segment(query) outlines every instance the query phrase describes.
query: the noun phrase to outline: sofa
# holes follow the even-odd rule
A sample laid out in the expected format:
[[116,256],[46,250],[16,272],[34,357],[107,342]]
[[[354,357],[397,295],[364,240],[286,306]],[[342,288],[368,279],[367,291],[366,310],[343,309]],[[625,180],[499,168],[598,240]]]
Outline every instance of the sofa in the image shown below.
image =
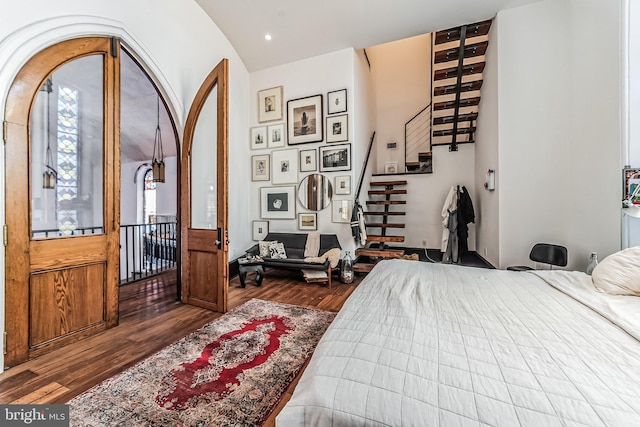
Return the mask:
[[[304,252],[308,234],[306,233],[288,233],[270,232],[264,239],[265,242],[277,241],[283,243],[286,254],[286,258],[282,259],[277,259],[263,256],[263,266],[273,268],[297,270],[306,270],[327,271],[327,276],[326,280],[330,290],[332,286],[332,269],[329,260],[322,262],[309,262],[305,261]],[[331,249],[337,248],[341,248],[339,241],[335,234],[320,234],[320,241],[318,255],[324,254]],[[260,251],[259,244],[258,243],[245,252],[253,256],[260,256]]]

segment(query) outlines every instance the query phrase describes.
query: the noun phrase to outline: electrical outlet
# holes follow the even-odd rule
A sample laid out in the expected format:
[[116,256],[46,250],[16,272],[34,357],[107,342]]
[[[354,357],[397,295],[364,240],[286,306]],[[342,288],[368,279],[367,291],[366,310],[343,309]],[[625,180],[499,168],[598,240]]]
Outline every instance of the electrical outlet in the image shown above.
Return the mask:
[[426,249],[427,244],[427,240],[422,240],[422,244]]
[[487,256],[488,254],[488,250],[485,246],[484,251],[484,256]]

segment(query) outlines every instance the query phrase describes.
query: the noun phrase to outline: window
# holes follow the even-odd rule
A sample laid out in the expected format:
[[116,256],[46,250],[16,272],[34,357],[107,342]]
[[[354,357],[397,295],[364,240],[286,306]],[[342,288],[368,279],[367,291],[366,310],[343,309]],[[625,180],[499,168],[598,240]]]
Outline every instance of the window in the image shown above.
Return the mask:
[[[70,208],[71,204],[78,199],[78,133],[78,113],[79,95],[78,90],[63,86],[58,86],[57,122],[57,165],[58,175],[57,196],[59,207],[57,218],[60,232],[64,235],[72,235],[78,226],[78,213],[76,209]],[[64,208],[65,204],[69,208]]]
[[153,169],[148,169],[144,175],[143,186],[143,222],[149,224],[147,223],[152,223],[151,217],[156,215],[156,188],[157,184],[153,180]]

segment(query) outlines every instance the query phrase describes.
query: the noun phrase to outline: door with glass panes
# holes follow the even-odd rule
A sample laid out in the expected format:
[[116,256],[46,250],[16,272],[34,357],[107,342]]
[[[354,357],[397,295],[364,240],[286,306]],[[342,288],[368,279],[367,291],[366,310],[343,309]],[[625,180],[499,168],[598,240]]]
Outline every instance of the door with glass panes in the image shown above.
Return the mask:
[[5,262],[6,346],[5,365],[11,366],[116,325],[118,320],[119,204],[119,133],[117,116],[119,109],[119,42],[108,38],[90,37],[61,42],[38,53],[25,64],[16,77],[8,93],[5,118],[6,166],[6,258]]

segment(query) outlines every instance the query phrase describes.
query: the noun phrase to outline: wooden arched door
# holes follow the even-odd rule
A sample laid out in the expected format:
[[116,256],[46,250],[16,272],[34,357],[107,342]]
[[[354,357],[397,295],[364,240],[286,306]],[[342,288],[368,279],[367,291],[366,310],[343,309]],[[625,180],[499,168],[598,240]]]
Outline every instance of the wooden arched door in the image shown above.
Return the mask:
[[38,53],[25,64],[16,77],[9,91],[6,106],[6,211],[7,229],[5,303],[6,346],[5,365],[11,366],[116,325],[118,321],[119,201],[120,186],[119,177],[119,43],[115,39],[92,37],[61,42]]
[[227,237],[228,207],[228,83],[228,60],[223,59],[207,77],[200,88],[190,109],[185,125],[181,165],[181,179],[182,197],[181,201],[182,255],[182,302],[221,312],[227,311],[228,272],[228,241]]

